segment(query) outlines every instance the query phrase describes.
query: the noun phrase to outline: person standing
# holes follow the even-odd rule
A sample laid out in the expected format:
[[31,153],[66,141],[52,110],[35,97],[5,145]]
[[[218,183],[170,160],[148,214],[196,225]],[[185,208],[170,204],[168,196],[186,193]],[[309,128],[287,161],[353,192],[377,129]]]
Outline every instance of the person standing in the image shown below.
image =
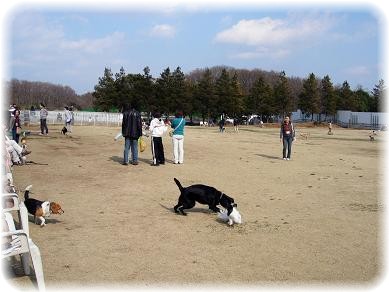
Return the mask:
[[239,132],[239,121],[237,117],[234,117],[233,122],[234,130],[235,132]]
[[69,109],[70,114],[71,118],[71,122],[69,126],[69,130],[70,134],[72,132],[72,128],[74,124],[74,115],[73,106],[70,106]]
[[225,121],[224,117],[222,117],[219,123],[219,132],[223,133],[225,129]]
[[10,119],[9,126],[10,131],[11,129],[12,135],[12,140],[16,141],[16,143],[19,143],[20,131],[21,131],[20,116],[20,112],[17,108],[16,110],[14,110],[13,114]]
[[151,165],[152,166],[159,166],[160,164],[164,165],[165,163],[164,150],[163,146],[162,137],[166,131],[167,129],[166,125],[165,124],[162,120],[161,118],[161,114],[157,112],[158,113],[154,113],[154,119],[152,119],[150,123],[149,130],[151,134],[151,148],[153,157],[153,161]]
[[295,134],[294,126],[290,120],[290,119],[287,115],[284,119],[283,123],[281,124],[280,135],[280,140],[283,144],[283,159],[286,160],[290,160],[291,156],[292,141],[294,140]]
[[129,152],[131,149],[131,159],[132,157],[131,165],[138,165],[138,140],[141,135],[142,137],[142,127],[141,114],[133,107],[126,103],[123,107],[122,135],[125,139],[125,141],[123,165],[129,165]]
[[69,110],[69,107],[67,106],[64,107],[65,113],[64,111],[65,117],[65,126],[67,130],[67,131],[71,132],[71,120],[72,116]]
[[332,128],[332,124],[331,120],[328,124],[328,135],[333,135]]
[[42,103],[40,103],[40,127],[41,131],[40,135],[48,135],[47,119],[48,113],[47,109],[46,109],[44,104]]
[[184,154],[184,150],[183,146],[184,142],[184,135],[185,119],[184,119],[182,111],[178,111],[175,116],[171,124],[171,127],[174,129],[172,137],[173,145],[173,150],[174,164],[183,164]]

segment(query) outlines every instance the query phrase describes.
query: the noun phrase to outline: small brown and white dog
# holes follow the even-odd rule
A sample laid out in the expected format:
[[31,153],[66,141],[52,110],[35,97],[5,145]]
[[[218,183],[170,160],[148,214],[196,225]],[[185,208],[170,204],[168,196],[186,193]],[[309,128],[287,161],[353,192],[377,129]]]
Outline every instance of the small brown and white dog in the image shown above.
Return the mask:
[[29,198],[29,193],[32,186],[33,185],[30,185],[26,187],[24,195],[25,200],[24,203],[29,213],[33,215],[34,217],[34,222],[37,223],[37,218],[39,218],[41,223],[40,222],[41,227],[45,226],[45,217],[49,217],[52,214],[63,214],[64,212],[61,207],[58,203],[46,201],[42,201],[31,198]]
[[301,132],[300,135],[300,137],[305,138],[303,139],[308,140],[309,136],[310,138],[310,133],[308,132]]

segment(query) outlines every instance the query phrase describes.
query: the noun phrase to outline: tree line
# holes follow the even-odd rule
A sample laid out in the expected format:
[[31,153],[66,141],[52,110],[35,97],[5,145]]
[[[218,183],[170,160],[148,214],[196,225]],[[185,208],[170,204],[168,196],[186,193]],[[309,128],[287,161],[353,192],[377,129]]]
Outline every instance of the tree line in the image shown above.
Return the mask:
[[288,77],[284,71],[278,72],[271,71],[238,69],[224,66],[216,66],[211,68],[197,69],[185,75],[179,67],[172,71],[168,66],[156,79],[151,75],[149,67],[145,67],[142,73],[128,75],[122,67],[116,74],[109,68],[104,69],[103,76],[99,78],[93,91],[79,96],[71,87],[42,82],[33,82],[14,79],[7,83],[7,88],[11,103],[15,103],[22,108],[38,107],[40,102],[45,103],[48,109],[60,109],[65,105],[71,105],[79,110],[92,109],[96,111],[119,111],[124,103],[131,103],[141,111],[151,113],[156,111],[166,114],[170,114],[182,109],[187,116],[199,116],[204,120],[217,118],[223,113],[231,117],[252,114],[259,114],[266,120],[274,116],[282,116],[299,109],[308,116],[312,114],[334,116],[337,110],[365,111],[374,112],[383,110],[383,102],[386,90],[384,80],[379,80],[378,84],[369,92],[361,87],[352,90],[348,82],[344,81],[342,85],[333,85],[331,78],[327,75],[321,79],[311,73],[304,79],[296,77]]
[[41,102],[50,110],[61,109],[65,106],[72,106],[80,110],[93,107],[93,98],[92,93],[87,93],[80,95],[76,94],[75,90],[68,86],[59,85],[46,82],[30,81],[14,79],[6,83],[6,89],[7,93],[10,98],[9,103],[11,104],[15,104],[22,109],[29,109],[33,108],[38,109]]
[[145,67],[142,74],[127,74],[122,67],[118,73],[113,74],[109,68],[105,68],[103,76],[100,77],[93,93],[95,107],[104,111],[121,108],[124,103],[130,103],[141,111],[152,113],[156,111],[167,114],[171,114],[178,110],[182,110],[191,117],[195,115],[200,116],[203,120],[214,119],[223,113],[231,117],[238,117],[242,115],[253,114],[261,115],[265,119],[276,116],[283,116],[299,109],[305,114],[313,118],[313,114],[329,116],[335,115],[337,110],[366,111],[375,112],[380,111],[386,89],[382,79],[370,93],[361,87],[352,90],[348,82],[344,81],[342,85],[333,85],[331,78],[327,75],[322,79],[318,78],[312,73],[305,79],[287,77],[285,72],[267,72],[259,70],[239,70],[229,67],[218,66],[204,69],[197,69],[185,75],[179,66],[172,72],[169,67],[164,70],[157,79],[150,76],[150,69]]

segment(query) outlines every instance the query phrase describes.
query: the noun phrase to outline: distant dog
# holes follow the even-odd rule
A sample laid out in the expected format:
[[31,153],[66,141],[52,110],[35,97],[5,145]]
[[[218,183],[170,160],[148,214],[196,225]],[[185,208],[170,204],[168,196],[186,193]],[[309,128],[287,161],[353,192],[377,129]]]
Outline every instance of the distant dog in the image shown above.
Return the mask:
[[300,136],[306,140],[308,140],[309,136],[310,138],[310,133],[306,132],[306,133],[301,132],[303,133],[300,133]]
[[42,201],[31,198],[29,198],[29,192],[32,186],[33,185],[30,185],[26,187],[24,195],[25,200],[24,203],[29,213],[33,215],[34,217],[34,222],[37,223],[37,218],[39,218],[41,223],[40,222],[41,227],[45,226],[45,217],[49,217],[52,214],[63,214],[64,212],[61,207],[58,203],[46,201]]
[[66,135],[66,134],[68,131],[66,127],[64,126],[61,131],[62,134],[65,135]]
[[208,207],[215,212],[222,212],[217,205],[221,205],[223,207],[227,210],[227,215],[229,216],[233,210],[234,207],[238,207],[236,203],[234,203],[234,199],[230,197],[222,192],[212,187],[200,184],[193,185],[188,187],[184,188],[175,177],[174,180],[178,187],[181,193],[178,200],[178,204],[174,207],[174,211],[183,215],[187,215],[184,211],[184,209],[190,209],[194,207],[196,202],[210,206]]

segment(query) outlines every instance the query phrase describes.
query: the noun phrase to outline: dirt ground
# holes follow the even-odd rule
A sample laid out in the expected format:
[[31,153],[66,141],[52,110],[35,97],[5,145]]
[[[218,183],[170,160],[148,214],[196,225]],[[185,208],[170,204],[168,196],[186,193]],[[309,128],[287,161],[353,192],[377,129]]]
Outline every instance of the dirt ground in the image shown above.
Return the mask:
[[[49,127],[49,137],[34,135],[28,136],[28,146],[32,153],[27,158],[39,164],[14,167],[15,184],[21,190],[29,184],[33,184],[31,197],[59,202],[66,213],[50,216],[44,229],[34,225],[30,217],[30,235],[41,251],[47,289],[87,287],[129,288],[139,285],[143,287],[182,287],[189,284],[198,287],[329,287],[345,286],[372,287],[379,285],[384,276],[383,208],[383,149],[386,133],[381,131],[374,142],[369,141],[367,130],[352,130],[336,128],[332,136],[327,135],[327,128],[301,128],[297,127],[297,139],[294,143],[291,162],[280,159],[282,148],[277,128],[242,127],[237,134],[230,128],[222,135],[217,128],[186,127],[185,134],[185,160],[183,165],[173,165],[172,160],[172,145],[169,137],[164,137],[166,166],[151,167],[150,138],[146,138],[147,148],[140,156],[139,166],[121,166],[124,140],[114,141],[114,137],[121,129],[110,127],[75,127],[71,137],[64,137],[59,132],[60,127]],[[229,227],[203,205],[197,205],[184,217],[173,212],[179,193],[173,177],[178,178],[184,186],[199,183],[213,186],[234,198],[242,215],[243,224]],[[20,267],[17,263],[5,269],[8,281],[19,288],[28,289],[34,286],[34,278],[22,276]],[[306,141],[300,136],[302,132],[311,134]],[[37,128],[29,127],[37,133]]]

